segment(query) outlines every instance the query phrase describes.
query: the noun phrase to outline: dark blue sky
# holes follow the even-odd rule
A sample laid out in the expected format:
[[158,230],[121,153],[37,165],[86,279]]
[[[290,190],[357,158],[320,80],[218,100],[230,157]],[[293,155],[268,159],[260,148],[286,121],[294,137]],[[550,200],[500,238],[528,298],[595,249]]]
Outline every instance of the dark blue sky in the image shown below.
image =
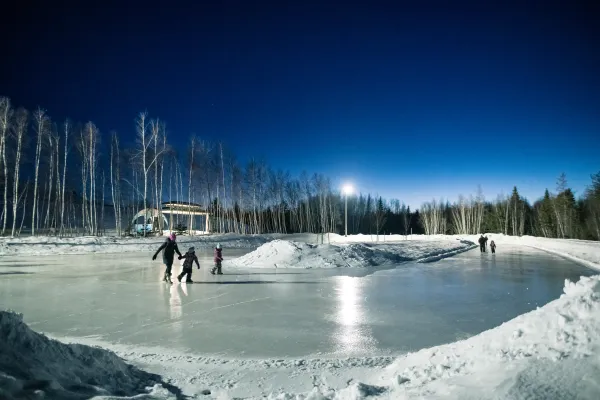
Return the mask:
[[171,143],[183,149],[191,133],[226,144],[243,160],[263,156],[274,168],[325,173],[337,182],[353,181],[359,190],[400,198],[414,206],[435,196],[453,199],[460,193],[474,193],[479,183],[489,199],[516,186],[531,200],[541,196],[545,187],[554,189],[557,176],[564,170],[573,188],[580,194],[590,180],[589,175],[600,170],[600,6],[578,1],[550,2],[486,2],[272,2],[229,1],[131,5],[97,6],[84,2],[61,10],[16,6],[2,15],[3,58],[0,93],[11,97],[16,104],[32,108],[41,104],[55,119],[93,120],[104,133],[112,129],[134,137],[134,119],[141,109],[168,122]]

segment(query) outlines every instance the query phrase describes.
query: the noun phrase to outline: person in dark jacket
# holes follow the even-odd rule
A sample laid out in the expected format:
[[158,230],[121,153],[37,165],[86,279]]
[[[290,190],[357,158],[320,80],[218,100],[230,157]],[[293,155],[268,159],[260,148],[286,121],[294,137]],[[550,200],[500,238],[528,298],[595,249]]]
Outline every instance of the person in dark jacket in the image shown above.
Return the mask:
[[166,267],[165,273],[163,281],[167,282],[172,283],[171,278],[171,270],[175,252],[180,256],[182,256],[178,248],[176,241],[176,234],[172,232],[165,241],[159,248],[153,256],[152,260],[156,259],[158,254],[163,249],[163,262]]
[[217,244],[216,248],[214,250],[214,260],[215,266],[210,271],[214,276],[215,272],[220,275],[222,274],[222,262],[223,258],[222,253],[222,249],[220,244]]
[[480,246],[480,250],[482,253],[485,252],[485,240],[483,236],[484,235],[481,235],[478,241],[478,242]]
[[494,254],[495,254],[496,245],[494,241],[492,239],[490,245],[490,247],[493,255]]
[[200,269],[199,261],[195,253],[195,248],[191,246],[183,256],[179,256],[178,260],[184,259],[183,268],[182,272],[178,276],[178,281],[181,282],[182,278],[187,274],[186,283],[193,283],[192,278],[191,280],[192,275],[192,271],[193,263],[196,263],[198,269]]

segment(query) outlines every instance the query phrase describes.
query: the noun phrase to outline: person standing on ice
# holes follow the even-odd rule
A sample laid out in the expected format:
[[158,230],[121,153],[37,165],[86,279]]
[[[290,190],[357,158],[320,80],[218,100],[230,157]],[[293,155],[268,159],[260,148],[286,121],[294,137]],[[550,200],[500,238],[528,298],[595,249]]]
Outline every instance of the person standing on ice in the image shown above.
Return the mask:
[[171,233],[164,242],[159,248],[153,256],[152,260],[156,259],[159,252],[163,249],[163,262],[166,267],[165,273],[163,281],[170,283],[172,283],[171,278],[171,270],[174,258],[174,253],[176,253],[181,257],[182,255],[179,250],[176,241],[176,233]]
[[485,252],[485,240],[483,236],[484,235],[481,235],[478,241],[480,246],[480,252]]
[[216,274],[222,275],[222,260],[223,262],[222,249],[220,243],[217,245],[214,250],[214,262],[215,264],[213,268],[210,272],[214,275],[216,270]]
[[193,263],[196,263],[198,269],[200,269],[199,261],[195,253],[195,247],[190,247],[186,253],[182,256],[177,257],[179,260],[184,259],[183,268],[182,272],[177,277],[180,283],[182,279],[187,274],[186,283],[193,283],[192,278],[191,280]]
[[491,239],[490,246],[492,254],[495,254],[496,245],[494,241],[492,240]]
[[487,251],[487,246],[488,238],[486,235],[484,238],[484,252]]

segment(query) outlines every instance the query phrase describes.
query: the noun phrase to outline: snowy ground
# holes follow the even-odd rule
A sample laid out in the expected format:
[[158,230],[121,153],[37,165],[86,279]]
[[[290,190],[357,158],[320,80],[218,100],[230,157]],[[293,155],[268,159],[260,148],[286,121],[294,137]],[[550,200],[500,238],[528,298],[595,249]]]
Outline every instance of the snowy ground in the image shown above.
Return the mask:
[[[74,345],[65,346],[38,336],[12,314],[0,313],[0,398],[21,398],[44,392],[51,398],[67,393],[75,398],[87,398],[108,393],[125,397],[146,391],[146,398],[178,398],[178,389],[197,398],[263,398],[289,400],[360,399],[376,397],[386,399],[423,398],[482,399],[559,398],[600,399],[600,385],[597,377],[600,373],[600,276],[590,276],[573,283],[566,280],[563,295],[548,304],[465,340],[414,351],[401,355],[380,355],[339,358],[317,357],[252,359],[228,358],[154,346],[109,343],[96,337],[61,335],[62,340],[108,347],[134,366],[125,365],[109,351]],[[369,236],[345,238],[331,234],[323,243],[313,235],[276,236],[243,238],[231,235],[181,239],[199,247],[210,247],[218,241],[225,245],[228,238],[232,247],[260,248],[238,259],[238,268],[267,267],[264,261],[278,256],[278,267],[325,267],[325,262],[342,267],[342,260],[354,256],[354,266],[387,265],[406,260],[433,260],[464,250],[462,240],[475,241],[477,237],[387,237],[374,246]],[[75,239],[71,242],[34,239],[4,239],[0,244],[0,254],[32,254],[39,250],[57,254],[75,252],[125,252],[154,250],[162,239],[131,239],[123,245],[106,237],[98,241]],[[488,234],[498,245],[499,256],[517,244],[549,251],[587,266],[599,268],[600,244],[596,242],[507,237]],[[500,259],[487,254],[482,256],[482,275],[503,273]],[[443,268],[480,255],[476,250],[422,268]],[[47,304],[38,304],[39,312],[58,305],[53,294],[66,290],[64,285],[52,285]],[[353,306],[344,311],[347,322],[358,317]],[[440,283],[447,285],[456,283],[446,280],[431,282],[431,291],[436,291]],[[84,297],[91,296],[87,286],[78,285]],[[248,344],[262,331],[260,326],[255,334],[249,331]],[[298,293],[281,292],[282,296],[303,297]],[[365,298],[373,297],[381,288],[365,293]],[[470,277],[467,273],[464,277],[467,291]],[[391,328],[391,334],[401,334],[399,328]],[[527,258],[523,258],[523,268],[529,268]],[[5,279],[22,279],[17,275],[0,278]],[[209,324],[213,317],[208,313],[204,318]],[[281,241],[265,245],[273,237]],[[362,281],[366,278],[349,278],[354,282]],[[127,302],[123,311],[136,303]],[[390,280],[389,275],[382,274],[383,281]],[[15,365],[17,357],[24,361]],[[125,388],[120,393],[115,387]]]
[[[69,238],[62,238],[43,236],[34,236],[36,237],[0,238],[0,255],[27,255],[31,254],[40,255],[65,254],[114,253],[147,252],[154,251],[164,242],[165,238],[160,236],[142,237],[123,237],[109,236],[101,237],[89,236]],[[268,241],[269,237],[265,235],[249,235],[245,236],[229,234],[221,235],[202,235],[194,236],[180,235],[177,240],[182,250],[186,250],[189,244],[199,248],[206,248],[213,247],[220,242],[225,248],[254,248]]]

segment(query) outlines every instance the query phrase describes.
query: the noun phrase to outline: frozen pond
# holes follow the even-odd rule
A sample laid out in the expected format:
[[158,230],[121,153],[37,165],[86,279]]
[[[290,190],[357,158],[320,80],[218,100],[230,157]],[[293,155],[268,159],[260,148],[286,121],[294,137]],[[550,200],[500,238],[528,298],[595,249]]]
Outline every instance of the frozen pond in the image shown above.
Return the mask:
[[[207,272],[211,265],[210,255],[200,250],[202,270],[194,270],[194,284],[170,286],[160,282],[164,267],[147,253],[0,258],[0,308],[23,312],[25,321],[34,329],[54,335],[71,337],[94,336],[107,342],[151,346],[160,346],[226,357],[297,357],[317,354],[336,357],[388,355],[442,344],[479,333],[559,297],[566,278],[574,280],[594,272],[562,258],[524,247],[504,248],[495,256],[475,250],[431,264],[407,263],[395,269],[277,270],[224,270],[224,276],[212,276]],[[225,250],[224,255],[228,260],[249,250]],[[180,271],[175,265],[174,276]]]

